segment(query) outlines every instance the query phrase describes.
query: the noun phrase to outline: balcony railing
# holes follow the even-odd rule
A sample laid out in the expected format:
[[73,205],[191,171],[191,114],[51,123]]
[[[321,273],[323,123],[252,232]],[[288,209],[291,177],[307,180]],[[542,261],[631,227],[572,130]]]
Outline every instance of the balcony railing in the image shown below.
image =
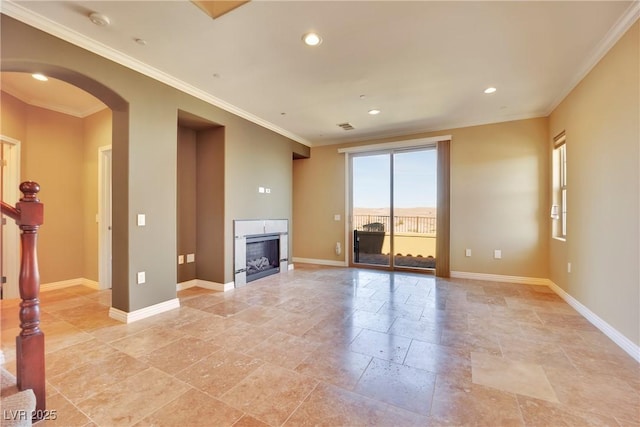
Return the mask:
[[[415,233],[436,235],[436,217],[418,216],[393,216],[394,229],[394,233]],[[353,215],[353,229],[360,231],[383,231],[387,232],[391,230],[390,223],[391,220],[390,216],[378,215]]]

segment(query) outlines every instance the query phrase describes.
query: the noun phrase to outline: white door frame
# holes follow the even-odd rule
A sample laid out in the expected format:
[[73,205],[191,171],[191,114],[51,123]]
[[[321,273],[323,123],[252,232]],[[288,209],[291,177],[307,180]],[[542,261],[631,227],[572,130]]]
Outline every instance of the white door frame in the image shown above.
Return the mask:
[[[18,282],[19,278],[20,260],[18,255],[20,252],[20,234],[18,226],[12,220],[7,217],[3,216],[2,221],[6,223],[2,231],[2,276],[6,277],[6,282],[3,286],[3,298],[19,298],[19,286]],[[6,165],[2,165],[3,170],[2,187],[2,200],[7,203],[13,206],[19,201],[20,197],[19,189],[20,179],[20,163],[21,141],[8,137],[4,135],[0,135],[0,139],[2,144],[3,156],[3,160],[6,161]],[[11,149],[5,152],[5,144],[11,146]],[[8,158],[4,158],[8,154]]]
[[99,147],[98,152],[98,227],[99,225],[98,237],[99,289],[110,289],[112,286],[112,189],[112,145]]

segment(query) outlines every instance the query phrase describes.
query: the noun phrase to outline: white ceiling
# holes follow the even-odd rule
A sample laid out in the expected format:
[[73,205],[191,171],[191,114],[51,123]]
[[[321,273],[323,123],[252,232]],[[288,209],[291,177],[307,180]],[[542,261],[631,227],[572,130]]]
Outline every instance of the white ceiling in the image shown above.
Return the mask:
[[[565,96],[640,15],[638,1],[408,1],[251,1],[214,21],[189,1],[3,1],[1,12],[137,70],[310,146],[368,139],[548,115]],[[15,94],[38,82],[4,77],[1,84]],[[300,36],[313,29],[323,37],[322,44],[314,48],[303,45]],[[99,28],[87,19],[90,12],[98,12],[110,17],[111,25]],[[28,97],[42,104],[47,95],[28,92]],[[355,129],[347,132],[336,124],[350,122]],[[482,90],[494,85],[498,92],[486,96]],[[377,117],[366,114],[372,107],[382,111]],[[59,93],[50,102],[61,104]],[[135,42],[136,37],[147,41],[144,46]],[[89,112],[85,105],[72,107]]]
[[82,118],[108,107],[98,99],[81,89],[57,79],[50,79],[45,82],[34,80],[30,74],[15,72],[2,72],[0,76],[1,89],[29,104]]

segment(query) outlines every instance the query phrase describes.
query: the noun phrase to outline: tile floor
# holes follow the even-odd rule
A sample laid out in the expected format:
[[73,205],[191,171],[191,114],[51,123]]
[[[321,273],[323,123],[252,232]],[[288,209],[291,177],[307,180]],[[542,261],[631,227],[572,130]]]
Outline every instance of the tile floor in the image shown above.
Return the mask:
[[[224,294],[193,287],[178,293],[182,308],[128,325],[109,319],[110,291],[98,292],[81,286],[42,293],[42,328],[46,335],[48,409],[57,410],[58,420],[37,425],[78,426],[365,426],[640,426],[640,365],[546,287],[452,279],[444,280],[428,276],[364,270],[297,265],[294,271],[261,280]],[[2,346],[9,370],[15,371],[16,301],[2,302]]]

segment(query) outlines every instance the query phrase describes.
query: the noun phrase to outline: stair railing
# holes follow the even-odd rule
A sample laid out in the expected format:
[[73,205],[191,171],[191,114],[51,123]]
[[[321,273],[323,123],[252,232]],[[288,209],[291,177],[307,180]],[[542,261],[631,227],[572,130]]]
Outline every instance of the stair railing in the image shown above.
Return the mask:
[[46,407],[45,380],[44,334],[40,329],[40,310],[39,293],[40,281],[37,258],[37,234],[39,227],[43,224],[44,206],[37,197],[40,187],[36,182],[27,181],[20,184],[19,188],[24,195],[14,208],[2,201],[2,213],[13,219],[21,230],[21,260],[19,278],[19,291],[21,300],[19,314],[21,332],[16,338],[17,387],[20,391],[32,389],[36,397],[36,408],[35,415],[44,413]]

